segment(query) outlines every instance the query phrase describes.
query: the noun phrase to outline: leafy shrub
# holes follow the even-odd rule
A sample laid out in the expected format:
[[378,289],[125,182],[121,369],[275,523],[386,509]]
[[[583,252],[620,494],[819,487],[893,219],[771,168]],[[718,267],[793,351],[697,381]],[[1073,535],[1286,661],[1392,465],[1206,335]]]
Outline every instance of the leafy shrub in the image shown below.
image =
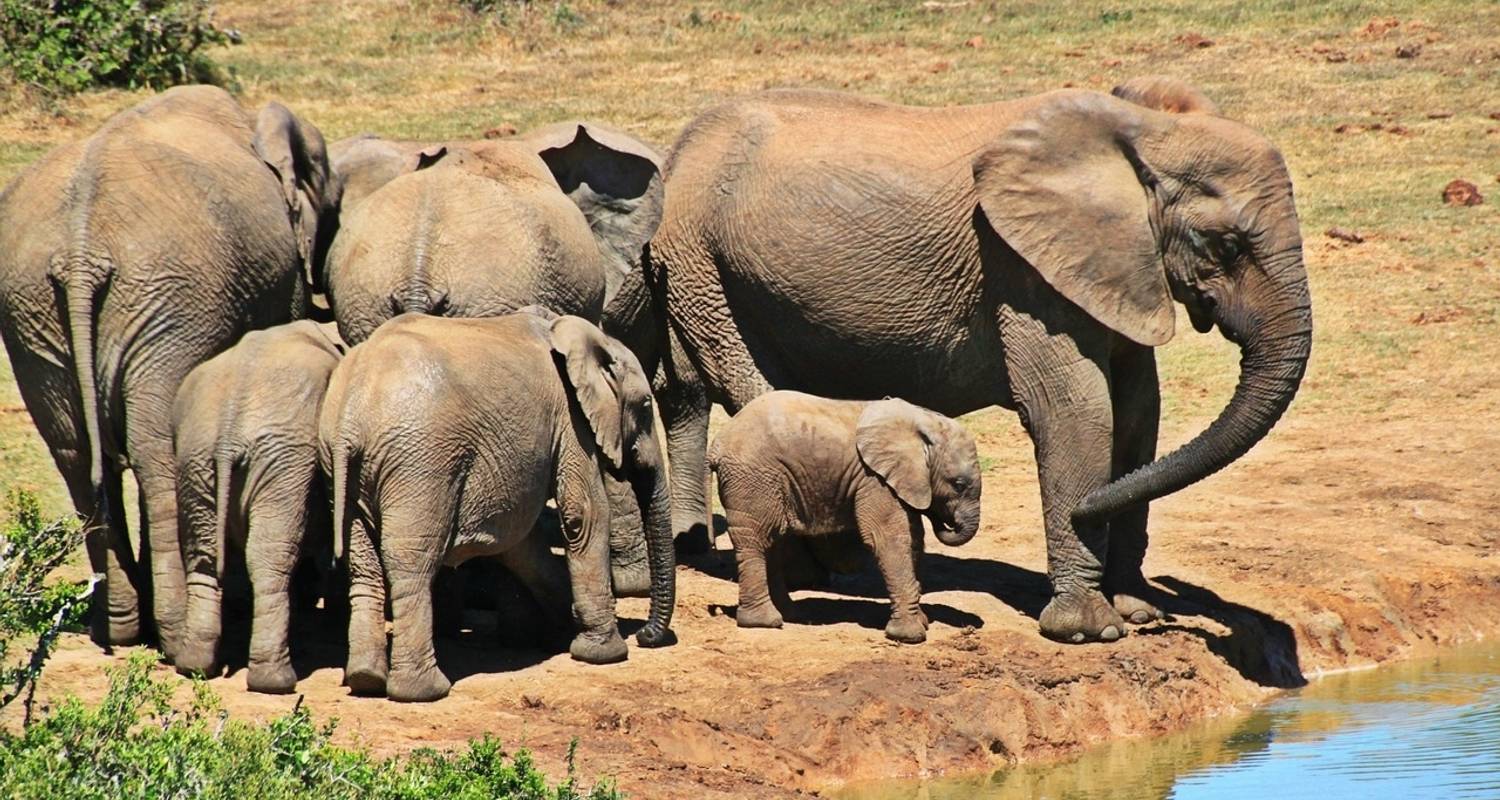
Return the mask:
[[[60,633],[79,627],[87,610],[93,582],[48,584],[45,579],[74,553],[83,541],[80,527],[74,519],[43,524],[38,501],[31,493],[13,492],[10,497],[11,520],[0,532],[0,709],[24,695],[28,720],[35,682]],[[10,648],[20,642],[30,643],[29,651],[19,663],[12,664]]]
[[179,680],[154,678],[155,653],[139,650],[111,671],[108,695],[95,708],[71,698],[18,735],[0,734],[0,797],[99,798],[237,798],[345,800],[455,798],[462,800],[610,800],[621,796],[607,783],[585,791],[578,788],[569,751],[569,778],[551,786],[524,749],[509,756],[492,737],[474,740],[461,752],[447,754],[425,749],[404,757],[377,761],[365,753],[330,745],[334,723],[318,725],[300,702],[291,712],[262,725],[229,719],[212,691],[203,682],[194,683],[194,699],[185,711],[176,711],[171,699]]
[[0,52],[0,65],[18,80],[55,94],[73,93],[95,86],[159,89],[188,82],[220,82],[211,62],[197,52],[201,47],[238,42],[238,34],[214,26],[209,0],[0,0],[0,40],[6,44]]

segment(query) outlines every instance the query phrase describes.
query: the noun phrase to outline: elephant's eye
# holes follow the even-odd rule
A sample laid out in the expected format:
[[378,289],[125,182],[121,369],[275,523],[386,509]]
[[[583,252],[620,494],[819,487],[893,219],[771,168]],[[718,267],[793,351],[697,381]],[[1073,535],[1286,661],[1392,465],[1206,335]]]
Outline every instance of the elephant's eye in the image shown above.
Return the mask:
[[952,486],[957,490],[961,492],[967,489],[969,485],[969,481],[963,476],[958,476],[951,479]]
[[1218,264],[1227,266],[1237,263],[1244,251],[1243,240],[1238,234],[1233,232],[1209,237],[1209,246],[1214,259]]

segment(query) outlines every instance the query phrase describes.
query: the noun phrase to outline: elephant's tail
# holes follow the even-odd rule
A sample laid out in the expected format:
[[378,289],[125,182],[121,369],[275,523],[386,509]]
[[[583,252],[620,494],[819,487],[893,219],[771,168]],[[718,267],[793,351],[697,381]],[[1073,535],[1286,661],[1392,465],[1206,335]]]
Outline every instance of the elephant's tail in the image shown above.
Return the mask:
[[333,526],[333,555],[336,562],[342,560],[349,547],[349,537],[351,532],[354,500],[349,490],[353,470],[352,465],[351,448],[346,437],[340,434],[336,434],[331,448],[330,475],[332,486]]
[[233,469],[237,459],[232,451],[226,448],[217,448],[214,457],[215,505],[215,518],[214,539],[216,550],[214,557],[214,574],[217,579],[222,579],[226,557],[227,535],[230,512]]
[[717,472],[720,465],[720,458],[722,454],[720,440],[717,436],[709,446],[706,453],[708,467],[712,472]]
[[85,431],[86,445],[89,459],[90,483],[96,504],[98,521],[102,523],[110,514],[119,511],[106,508],[107,498],[104,488],[103,446],[99,418],[100,399],[97,388],[95,353],[95,310],[99,293],[105,287],[112,272],[84,259],[75,259],[59,282],[65,297],[65,306],[68,318],[68,330]]

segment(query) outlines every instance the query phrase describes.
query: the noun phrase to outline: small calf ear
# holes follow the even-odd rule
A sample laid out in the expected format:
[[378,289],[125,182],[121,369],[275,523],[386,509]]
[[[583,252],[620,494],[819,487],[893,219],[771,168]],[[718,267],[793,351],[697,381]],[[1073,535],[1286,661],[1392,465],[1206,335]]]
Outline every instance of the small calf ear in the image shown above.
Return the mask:
[[1177,114],[1196,114],[1218,115],[1219,110],[1216,104],[1194,85],[1177,78],[1161,75],[1148,75],[1136,77],[1114,87],[1110,92],[1114,96],[1154,110]]
[[927,511],[932,501],[928,455],[930,439],[921,426],[921,409],[900,399],[887,399],[869,404],[860,417],[856,431],[856,448],[863,463],[880,477],[889,489],[906,505],[917,511]]
[[588,321],[576,316],[560,316],[553,321],[551,327],[551,348],[563,358],[566,379],[573,388],[577,401],[593,432],[595,441],[612,465],[619,468],[624,466],[624,438],[622,405],[613,376],[614,361],[604,334]]

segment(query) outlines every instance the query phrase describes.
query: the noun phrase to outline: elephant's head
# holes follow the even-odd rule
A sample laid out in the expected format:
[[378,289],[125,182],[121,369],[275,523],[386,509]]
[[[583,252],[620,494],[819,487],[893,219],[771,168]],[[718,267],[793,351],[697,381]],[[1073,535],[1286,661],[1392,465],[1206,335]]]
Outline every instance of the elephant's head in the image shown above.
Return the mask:
[[1196,113],[1215,115],[1220,114],[1217,105],[1202,92],[1191,84],[1173,77],[1158,75],[1149,75],[1134,78],[1114,87],[1110,92],[1114,96],[1154,110],[1183,114]]
[[1169,494],[1214,473],[1246,452],[1271,429],[1292,401],[1305,370],[1312,338],[1311,305],[1290,175],[1281,154],[1265,138],[1239,123],[1207,114],[1167,114],[1102,94],[1073,90],[1043,95],[974,161],[975,186],[983,216],[999,237],[1064,297],[1125,338],[1149,347],[1166,343],[1174,334],[1174,299],[1184,305],[1195,328],[1202,333],[1215,326],[1242,350],[1240,380],[1228,405],[1211,425],[1185,446],[1090,494],[1073,511],[1077,519],[1105,518],[1125,508]]
[[671,643],[670,623],[675,601],[675,567],[665,466],[654,416],[650,383],[635,356],[621,343],[609,337],[588,321],[576,316],[560,316],[551,322],[550,345],[558,358],[564,378],[592,432],[601,460],[601,469],[622,471],[628,475],[642,512],[650,570],[650,611],[648,621],[636,636],[642,646],[658,646]]
[[957,546],[969,542],[978,531],[980,519],[981,473],[974,439],[957,421],[899,399],[889,399],[870,403],[860,416],[856,431],[856,448],[863,464],[877,476],[903,504],[931,519],[935,535],[944,545]]

